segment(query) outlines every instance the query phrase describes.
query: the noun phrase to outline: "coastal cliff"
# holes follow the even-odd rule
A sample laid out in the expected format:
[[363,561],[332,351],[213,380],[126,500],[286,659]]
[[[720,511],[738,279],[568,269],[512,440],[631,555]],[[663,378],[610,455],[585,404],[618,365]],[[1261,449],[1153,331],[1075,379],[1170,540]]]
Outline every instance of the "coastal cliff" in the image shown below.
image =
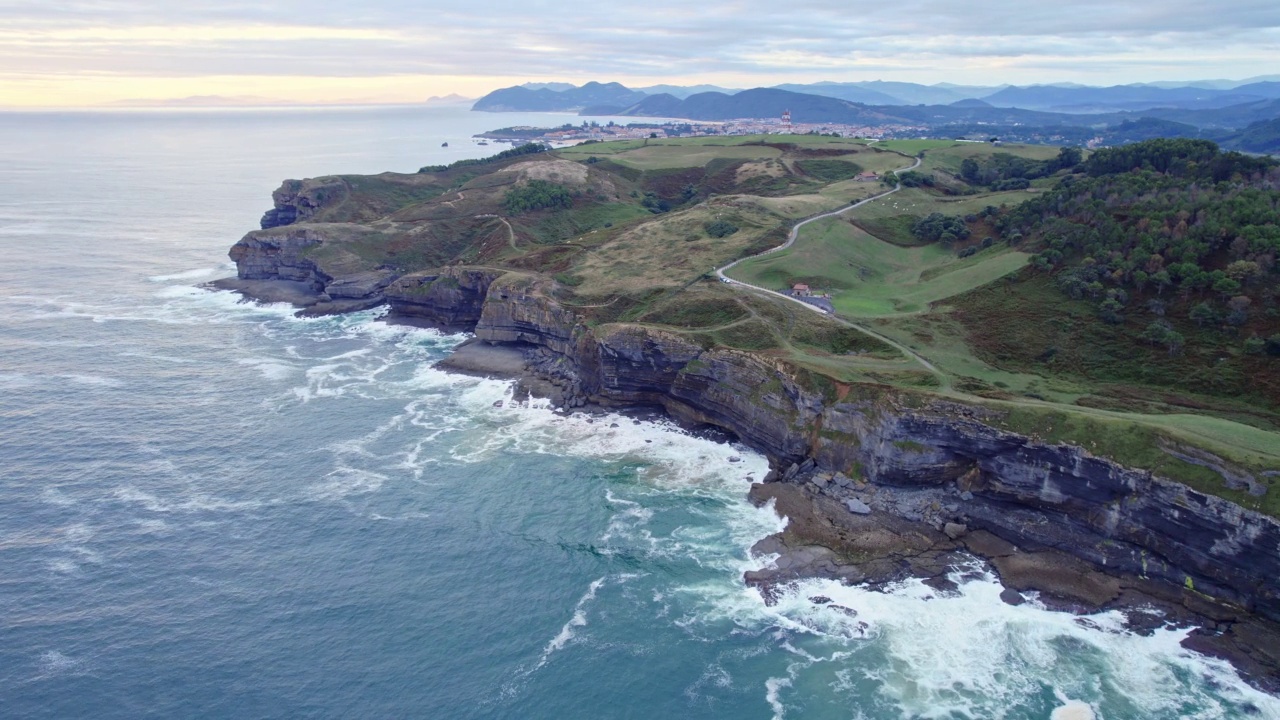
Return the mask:
[[[647,324],[603,321],[574,305],[575,295],[545,273],[460,263],[461,254],[417,258],[437,269],[413,272],[368,258],[371,243],[392,247],[432,224],[321,222],[315,213],[342,196],[329,182],[278,190],[275,211],[231,250],[240,277],[216,284],[260,298],[293,301],[311,315],[387,305],[396,321],[474,332],[475,343],[506,347],[525,374],[520,386],[567,408],[653,406],[686,423],[718,427],[768,456],[774,469],[754,497],[787,507],[794,529],[787,540],[811,561],[808,571],[864,581],[874,576],[853,566],[868,525],[847,526],[849,517],[871,516],[881,531],[892,527],[905,551],[873,575],[883,580],[921,572],[921,557],[963,549],[990,560],[1010,589],[1047,591],[1094,608],[1156,599],[1184,609],[1217,636],[1235,634],[1236,649],[1208,648],[1239,660],[1242,653],[1260,664],[1252,671],[1280,678],[1280,588],[1280,522],[1218,496],[1265,494],[1269,482],[1203,450],[1166,443],[1160,451],[1202,473],[1193,485],[1119,462],[1011,420],[1011,404],[992,401],[957,402],[925,391],[868,382],[842,383],[806,370],[774,354],[727,347],[702,335]],[[500,255],[520,242],[514,231],[491,215],[477,214],[467,221],[477,228],[474,247]],[[765,571],[747,578],[762,587],[794,578],[802,564],[789,563],[789,572]],[[476,202],[480,191],[466,188],[428,206]]]
[[[969,406],[883,388],[838,387],[823,393],[806,388],[786,365],[747,352],[704,348],[675,333],[638,325],[610,324],[592,327],[553,299],[553,282],[533,276],[468,268],[449,268],[436,273],[408,275],[386,290],[393,314],[454,323],[473,320],[477,339],[495,343],[517,343],[527,348],[531,368],[554,383],[566,405],[659,405],[678,418],[720,427],[769,456],[778,470],[774,477],[839,499],[865,502],[941,528],[950,522],[986,531],[1024,549],[1055,549],[1115,573],[1158,581],[1196,599],[1215,598],[1274,621],[1280,621],[1280,595],[1273,579],[1280,574],[1280,523],[1267,516],[1145,471],[1127,468],[1073,445],[1048,443],[998,428],[999,409]],[[875,497],[876,487],[931,492],[929,503],[900,507]],[[852,482],[823,482],[832,477],[856,479],[862,490]]]

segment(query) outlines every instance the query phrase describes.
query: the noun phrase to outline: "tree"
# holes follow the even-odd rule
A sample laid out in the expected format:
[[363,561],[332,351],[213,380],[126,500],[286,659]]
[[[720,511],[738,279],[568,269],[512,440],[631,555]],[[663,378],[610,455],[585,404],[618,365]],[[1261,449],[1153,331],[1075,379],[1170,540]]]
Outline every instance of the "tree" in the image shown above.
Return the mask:
[[936,242],[940,241],[947,243],[965,239],[970,235],[970,231],[960,218],[945,215],[935,212],[917,221],[912,227],[911,232],[918,239],[924,242]]
[[1113,298],[1108,298],[1101,303],[1098,307],[1098,317],[1109,324],[1121,324],[1124,320],[1122,313],[1124,306],[1117,300]]
[[724,220],[714,220],[716,221],[705,223],[704,228],[708,235],[715,238],[724,238],[737,232],[739,228]]
[[1252,301],[1246,296],[1235,296],[1228,303],[1229,312],[1226,318],[1226,322],[1230,325],[1237,327],[1245,324],[1248,319],[1248,311]]
[[1260,268],[1257,262],[1246,260],[1238,260],[1229,264],[1226,269],[1227,276],[1242,283],[1246,283],[1253,277],[1259,274]]
[[542,180],[529,180],[526,185],[510,189],[504,197],[503,206],[508,215],[515,215],[547,208],[564,209],[572,206],[573,196],[568,189],[563,186]]
[[1166,320],[1156,320],[1148,325],[1140,336],[1141,339],[1154,345],[1164,345],[1171,356],[1179,353],[1185,344],[1185,338],[1171,327]]
[[1083,158],[1082,150],[1078,147],[1062,147],[1057,157],[1051,163],[1051,172],[1063,169],[1073,169],[1082,162]]
[[642,206],[650,210],[651,213],[658,214],[668,212],[671,208],[671,204],[668,200],[659,198],[654,192],[645,192],[641,202]]
[[1234,295],[1240,291],[1241,287],[1240,282],[1224,275],[1214,280],[1212,287],[1213,290],[1221,295],[1226,296]]
[[1162,294],[1164,290],[1172,284],[1172,281],[1169,274],[1166,270],[1161,270],[1153,275],[1152,275],[1151,279],[1157,287],[1157,293],[1158,295]]
[[1209,324],[1216,323],[1218,319],[1218,314],[1210,304],[1203,302],[1194,306],[1190,311],[1188,317],[1199,326],[1203,327]]

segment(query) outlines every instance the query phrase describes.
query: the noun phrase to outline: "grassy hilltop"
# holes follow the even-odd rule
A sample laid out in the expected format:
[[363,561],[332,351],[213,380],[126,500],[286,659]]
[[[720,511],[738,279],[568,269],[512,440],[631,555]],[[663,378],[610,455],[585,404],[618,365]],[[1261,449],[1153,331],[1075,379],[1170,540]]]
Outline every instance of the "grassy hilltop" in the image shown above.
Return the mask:
[[[592,323],[638,323],[666,327],[704,345],[743,349],[773,358],[812,383],[843,389],[862,383],[936,394],[1004,411],[1006,427],[1051,441],[1070,441],[1131,465],[1154,470],[1243,504],[1280,516],[1280,499],[1224,488],[1218,474],[1163,451],[1173,444],[1195,444],[1254,472],[1280,469],[1280,277],[1275,261],[1279,243],[1280,173],[1273,163],[1226,154],[1198,141],[1157,141],[1084,156],[1079,150],[945,141],[866,141],[828,137],[772,135],[590,143],[551,152],[516,153],[403,175],[324,178],[325,198],[309,222],[343,239],[313,247],[313,257],[348,269],[392,267],[403,272],[462,263],[535,272],[554,279],[556,298]],[[921,167],[901,174],[902,190],[804,226],[792,247],[746,260],[728,272],[737,283],[719,283],[713,269],[781,245],[796,222],[893,190],[894,170],[910,166],[919,155]],[[832,316],[745,286],[784,291],[799,282],[831,298]]]

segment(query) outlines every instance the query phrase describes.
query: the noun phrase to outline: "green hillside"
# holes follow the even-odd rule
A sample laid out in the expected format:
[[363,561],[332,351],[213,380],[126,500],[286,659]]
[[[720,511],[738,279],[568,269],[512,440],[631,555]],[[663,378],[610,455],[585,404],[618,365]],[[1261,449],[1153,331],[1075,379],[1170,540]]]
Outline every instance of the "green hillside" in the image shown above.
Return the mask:
[[[1157,450],[1162,442],[1193,443],[1252,470],[1280,469],[1280,285],[1275,260],[1280,247],[1280,170],[1274,162],[1221,151],[1210,142],[1158,140],[1094,152],[1030,145],[942,141],[871,142],[832,137],[771,135],[590,143],[554,151],[532,147],[407,175],[326,178],[301,182],[295,190],[315,212],[299,222],[322,231],[327,240],[308,250],[311,259],[345,273],[380,268],[409,271],[462,263],[542,274],[558,300],[591,324],[638,323],[663,327],[706,347],[734,348],[770,358],[822,393],[857,385],[925,392],[998,409],[1017,430],[1079,443],[1136,467],[1146,467],[1279,515],[1268,499],[1236,498],[1198,469]],[[775,295],[800,282],[831,305],[833,315]],[[743,259],[727,272],[736,283],[719,282],[714,270]],[[790,248],[766,253],[784,243],[795,224],[803,224]],[[856,176],[866,170],[882,176],[869,182]],[[289,224],[265,233],[296,232]]]

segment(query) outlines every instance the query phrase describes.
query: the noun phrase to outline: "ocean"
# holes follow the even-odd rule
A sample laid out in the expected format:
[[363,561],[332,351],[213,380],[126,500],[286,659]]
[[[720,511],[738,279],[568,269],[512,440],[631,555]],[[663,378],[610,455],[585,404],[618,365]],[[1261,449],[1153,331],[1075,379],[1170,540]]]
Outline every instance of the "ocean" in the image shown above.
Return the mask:
[[[378,310],[321,319],[295,319],[290,307],[251,304],[199,285],[235,272],[225,252],[270,206],[270,193],[283,178],[414,169],[503,149],[475,146],[469,135],[503,125],[578,122],[569,115],[486,115],[457,108],[0,113],[0,716],[19,718],[776,718],[1049,720],[1087,709],[1104,720],[1280,718],[1280,702],[1244,684],[1228,665],[1179,648],[1185,631],[1128,634],[1119,612],[1083,617],[999,602],[999,584],[979,568],[957,568],[960,591],[946,594],[910,580],[881,593],[819,580],[803,583],[770,608],[741,575],[769,560],[748,556],[752,543],[784,526],[772,509],[747,503],[748,486],[768,472],[765,459],[748,448],[693,436],[660,419],[560,414],[542,402],[514,402],[509,382],[450,374],[431,367],[466,336],[383,324]],[[809,601],[821,593],[857,615]]]

